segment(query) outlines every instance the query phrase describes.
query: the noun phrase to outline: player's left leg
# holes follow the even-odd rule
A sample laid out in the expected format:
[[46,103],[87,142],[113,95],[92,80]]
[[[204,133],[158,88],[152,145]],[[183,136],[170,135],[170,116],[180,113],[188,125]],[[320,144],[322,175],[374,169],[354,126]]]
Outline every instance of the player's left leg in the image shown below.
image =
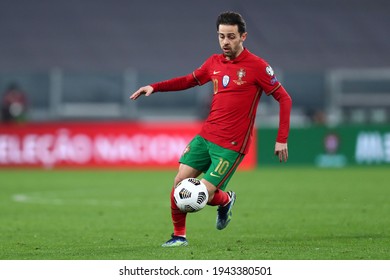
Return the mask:
[[210,195],[208,204],[214,206],[218,206],[217,215],[216,227],[220,230],[224,229],[230,223],[232,216],[232,209],[236,200],[236,195],[233,191],[225,192],[228,183],[243,159],[244,155],[228,149],[224,148],[212,143],[209,143],[209,150],[212,162],[209,168],[206,172],[202,180],[207,181],[215,186],[216,190],[213,196]]
[[[216,229],[221,230],[227,227],[227,226],[230,222],[232,218],[232,209],[236,200],[236,196],[235,192],[231,191],[226,192],[220,189],[216,189],[211,200],[209,199],[208,205],[214,206],[218,206],[217,213]],[[202,178],[203,183],[207,186],[207,183],[212,184],[203,179]]]
[[232,209],[236,200],[236,196],[235,192],[231,191],[227,192],[227,193],[230,199],[228,203],[224,205],[220,205],[217,210],[217,214],[216,229],[221,230],[227,227],[227,226],[230,222],[232,218]]

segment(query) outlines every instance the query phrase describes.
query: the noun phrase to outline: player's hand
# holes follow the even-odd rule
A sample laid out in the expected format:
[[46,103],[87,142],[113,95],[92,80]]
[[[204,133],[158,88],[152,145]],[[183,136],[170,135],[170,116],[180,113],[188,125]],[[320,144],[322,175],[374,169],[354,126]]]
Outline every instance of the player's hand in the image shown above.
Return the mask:
[[287,143],[282,143],[276,142],[275,146],[275,150],[274,154],[279,157],[279,161],[282,162],[287,162],[288,156],[288,150]]
[[130,99],[135,100],[140,96],[144,94],[146,96],[148,96],[152,94],[154,90],[152,86],[148,85],[149,86],[144,86],[140,88],[130,96]]

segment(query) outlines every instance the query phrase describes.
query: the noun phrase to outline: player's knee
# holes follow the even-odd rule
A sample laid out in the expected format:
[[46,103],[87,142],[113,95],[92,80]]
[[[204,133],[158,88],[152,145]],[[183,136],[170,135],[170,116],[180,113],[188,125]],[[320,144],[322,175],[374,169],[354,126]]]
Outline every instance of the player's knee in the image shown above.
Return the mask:
[[174,179],[174,186],[176,187],[178,183],[185,179],[187,179],[181,176],[179,175],[181,174],[177,174]]

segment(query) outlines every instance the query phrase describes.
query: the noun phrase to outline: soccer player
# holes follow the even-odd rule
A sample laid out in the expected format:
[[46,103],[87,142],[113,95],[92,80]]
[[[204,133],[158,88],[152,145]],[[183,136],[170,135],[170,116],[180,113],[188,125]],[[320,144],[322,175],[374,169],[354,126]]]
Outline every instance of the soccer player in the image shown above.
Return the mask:
[[258,103],[263,92],[268,96],[272,96],[279,104],[279,125],[274,152],[281,162],[286,162],[288,158],[287,140],[289,132],[290,116],[292,101],[289,95],[277,79],[272,68],[266,61],[250,52],[243,44],[247,37],[246,23],[240,14],[233,12],[224,12],[218,16],[216,24],[219,43],[223,54],[215,54],[209,57],[200,67],[190,74],[141,87],[131,95],[130,99],[135,100],[142,95],[148,96],[156,92],[177,91],[212,82],[214,87],[213,97],[209,114],[200,131],[190,142],[184,151],[179,161],[179,167],[171,193],[171,214],[174,231],[169,240],[161,246],[167,247],[188,246],[186,235],[186,214],[179,210],[174,201],[173,194],[175,186],[185,178],[197,177],[204,173],[202,181],[207,187],[209,194],[208,205],[218,206],[216,228],[221,231],[230,223],[232,215],[232,208],[236,199],[236,195],[234,191],[225,192],[227,184],[247,152],[251,141]]

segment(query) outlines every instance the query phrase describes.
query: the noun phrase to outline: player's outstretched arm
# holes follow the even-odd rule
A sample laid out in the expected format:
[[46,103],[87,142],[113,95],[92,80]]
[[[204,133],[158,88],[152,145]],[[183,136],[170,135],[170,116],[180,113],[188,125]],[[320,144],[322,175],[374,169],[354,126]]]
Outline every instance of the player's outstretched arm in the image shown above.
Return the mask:
[[282,162],[287,162],[288,158],[288,150],[287,143],[282,143],[276,142],[275,147],[275,155],[279,157],[279,161]]
[[273,96],[279,103],[280,110],[279,115],[279,126],[278,133],[276,141],[274,154],[278,157],[280,162],[287,162],[288,157],[287,138],[288,140],[290,121],[290,115],[291,111],[292,103],[291,97],[289,95],[281,85],[273,94]]
[[130,99],[135,100],[140,96],[144,94],[145,96],[149,96],[150,95],[153,93],[154,89],[152,86],[148,85],[140,88],[130,96]]

